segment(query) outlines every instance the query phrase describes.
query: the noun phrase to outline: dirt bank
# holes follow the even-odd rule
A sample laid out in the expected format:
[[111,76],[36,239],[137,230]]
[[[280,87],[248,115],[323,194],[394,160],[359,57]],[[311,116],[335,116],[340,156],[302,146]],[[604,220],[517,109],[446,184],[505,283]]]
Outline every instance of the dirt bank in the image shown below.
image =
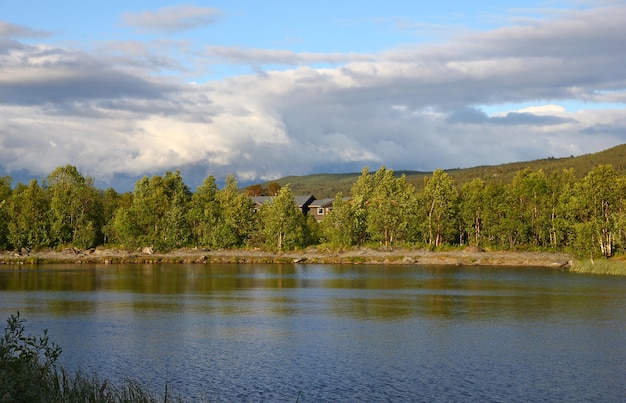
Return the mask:
[[554,267],[567,269],[573,264],[574,258],[570,255],[563,253],[535,252],[516,252],[486,251],[472,247],[461,250],[434,252],[423,249],[386,248],[351,248],[342,251],[311,248],[305,250],[276,253],[254,249],[220,250],[198,249],[183,249],[165,253],[154,253],[149,249],[133,251],[99,248],[86,250],[68,249],[60,251],[42,251],[0,252],[0,264],[86,263],[159,263],[163,262],[182,263],[318,263],[337,264],[341,263],[364,264],[479,265],[526,266]]

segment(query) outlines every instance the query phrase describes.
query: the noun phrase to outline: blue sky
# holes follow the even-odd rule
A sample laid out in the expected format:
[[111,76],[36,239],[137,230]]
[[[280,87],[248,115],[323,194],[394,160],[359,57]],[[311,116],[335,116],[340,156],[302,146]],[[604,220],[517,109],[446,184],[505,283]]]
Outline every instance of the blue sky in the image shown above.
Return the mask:
[[242,183],[260,182],[283,176],[327,172],[359,171],[362,167],[425,170],[483,165],[591,153],[626,142],[626,39],[626,5],[624,1],[562,1],[386,2],[323,1],[307,4],[283,1],[224,1],[179,3],[163,1],[53,2],[0,0],[0,147],[0,175],[41,178],[59,165],[72,164],[104,185],[128,191],[137,177],[179,169],[192,188],[210,174],[220,179],[234,173]]

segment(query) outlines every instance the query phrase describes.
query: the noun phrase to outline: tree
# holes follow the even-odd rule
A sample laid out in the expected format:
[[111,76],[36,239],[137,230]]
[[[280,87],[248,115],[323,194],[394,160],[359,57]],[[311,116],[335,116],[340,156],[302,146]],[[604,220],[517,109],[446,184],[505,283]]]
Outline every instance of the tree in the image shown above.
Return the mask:
[[220,217],[214,232],[213,239],[213,246],[227,248],[231,247],[241,246],[247,243],[256,228],[257,217],[255,217],[253,210],[253,205],[249,197],[239,191],[236,178],[230,174],[226,179],[226,184],[216,195],[220,211]]
[[5,177],[0,177],[0,249],[6,249],[8,246],[8,225],[9,221],[8,206],[12,192],[11,187],[12,178],[8,176],[3,176]]
[[271,203],[264,206],[261,211],[261,216],[263,232],[265,236],[267,246],[280,251],[303,245],[303,231],[304,217],[296,205],[294,196],[289,187],[285,186],[280,190],[278,195],[273,198]]
[[485,183],[481,178],[476,178],[471,181],[464,184],[461,189],[459,206],[463,237],[466,233],[468,237],[468,244],[476,246],[481,245],[482,239],[482,233],[484,218],[485,200]]
[[188,244],[191,234],[187,220],[187,211],[191,195],[189,188],[184,183],[179,171],[173,172],[166,172],[165,176],[144,177],[136,183],[131,206],[127,209],[122,207],[116,211],[113,228],[119,242],[127,246],[150,245],[163,250],[167,250]]
[[267,192],[266,192],[268,196],[276,196],[278,195],[281,188],[281,186],[279,183],[275,182],[269,182],[267,186]]
[[423,203],[427,210],[426,217],[426,222],[428,237],[428,243],[436,247],[446,242],[452,241],[454,236],[457,232],[457,208],[458,192],[454,186],[452,179],[443,170],[436,170],[426,185],[423,192]]
[[321,223],[321,229],[323,236],[331,245],[340,247],[351,246],[353,241],[353,219],[350,204],[344,200],[341,192],[336,195],[336,196],[333,202],[333,208]]
[[36,180],[32,180],[28,186],[22,184],[18,184],[13,191],[9,200],[7,212],[10,219],[8,225],[8,241],[15,249],[26,248],[37,248],[50,246],[51,242],[50,233],[50,222],[48,213],[50,206],[49,200],[46,193]]
[[373,189],[367,204],[367,229],[372,239],[377,240],[387,246],[397,241],[406,239],[408,226],[410,219],[409,214],[414,208],[414,188],[406,183],[406,178],[403,174],[400,178],[395,178],[392,170],[388,170],[383,167],[373,176]]
[[316,219],[313,215],[309,214],[303,217],[304,218],[302,226],[303,231],[302,242],[302,246],[315,245],[319,244],[323,236],[320,223]]
[[85,177],[74,166],[68,165],[63,167],[56,168],[48,177],[46,189],[50,196],[51,233],[54,243],[58,245],[71,243],[80,248],[85,248],[94,246],[101,241],[102,228],[103,222],[101,201],[97,189],[93,186],[93,178]]
[[619,247],[622,253],[626,252],[626,177],[618,177],[617,191],[620,196],[615,214],[615,229],[616,227],[615,240],[616,246]]
[[586,251],[592,255],[599,248],[600,254],[605,257],[612,257],[616,231],[616,226],[621,208],[621,201],[623,197],[620,193],[620,182],[616,173],[611,165],[600,165],[591,170],[579,184],[576,189],[574,202],[577,212],[577,222],[575,226],[578,249]]
[[481,229],[482,239],[488,241],[491,245],[499,248],[506,247],[510,248],[512,243],[510,227],[508,222],[514,214],[509,210],[512,203],[508,187],[506,184],[500,181],[491,180],[485,182],[483,219]]
[[573,169],[566,169],[562,171],[556,171],[551,174],[548,180],[548,197],[547,206],[549,214],[549,243],[552,248],[558,248],[567,247],[573,239],[574,217],[571,210],[571,201],[574,195],[574,190],[576,181],[576,177]]
[[510,208],[512,225],[510,231],[515,234],[516,241],[535,246],[542,246],[548,243],[549,239],[549,210],[547,206],[548,202],[548,181],[543,171],[532,172],[531,168],[528,168],[517,172],[510,186],[509,192],[513,196]]
[[116,211],[107,232],[112,241],[128,248],[139,247],[145,236],[137,221],[137,218],[130,208],[132,207],[119,207]]
[[256,185],[251,185],[245,188],[245,194],[250,197],[261,196],[263,196],[265,192],[261,184],[254,184]]
[[192,195],[188,215],[188,220],[190,224],[193,240],[196,245],[214,245],[218,243],[214,237],[215,229],[217,228],[221,218],[221,209],[217,197],[218,189],[214,176],[208,176],[204,181],[202,185],[197,188],[195,193]]
[[360,176],[351,188],[351,201],[350,205],[351,209],[351,214],[353,219],[352,232],[352,244],[362,244],[366,242],[368,238],[367,225],[367,219],[368,213],[367,206],[374,187],[373,181],[373,177],[370,175],[368,167],[364,167],[361,172]]
[[112,188],[110,188],[100,192],[100,197],[102,208],[102,221],[104,225],[102,230],[103,234],[103,243],[108,243],[111,239],[115,239],[114,224],[115,214],[118,209],[122,208],[127,210],[132,204],[132,193],[128,193],[120,194]]

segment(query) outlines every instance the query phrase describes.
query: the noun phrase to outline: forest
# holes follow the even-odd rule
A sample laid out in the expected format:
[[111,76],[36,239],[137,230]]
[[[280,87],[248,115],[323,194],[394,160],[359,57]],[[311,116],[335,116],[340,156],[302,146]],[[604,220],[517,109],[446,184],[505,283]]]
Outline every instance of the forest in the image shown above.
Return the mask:
[[321,222],[300,213],[289,185],[272,187],[273,200],[256,211],[247,192],[239,188],[235,177],[229,176],[221,190],[212,175],[193,191],[186,184],[178,171],[143,178],[137,181],[133,192],[119,193],[112,189],[100,190],[95,187],[93,178],[84,176],[73,165],[58,167],[43,180],[11,186],[11,177],[0,177],[0,249],[22,251],[73,247],[84,249],[102,246],[132,249],[148,246],[160,251],[189,247],[220,248],[264,248],[277,251],[320,245],[335,248],[367,245],[440,248],[471,246],[500,250],[549,250],[570,252],[582,257],[609,257],[626,252],[626,179],[609,164],[596,166],[583,177],[578,177],[572,168],[545,174],[543,170],[519,169],[511,180],[474,178],[458,186],[447,172],[439,170],[424,178],[423,186],[417,187],[384,166],[372,173],[366,166],[353,184],[348,195],[337,193],[331,212]]

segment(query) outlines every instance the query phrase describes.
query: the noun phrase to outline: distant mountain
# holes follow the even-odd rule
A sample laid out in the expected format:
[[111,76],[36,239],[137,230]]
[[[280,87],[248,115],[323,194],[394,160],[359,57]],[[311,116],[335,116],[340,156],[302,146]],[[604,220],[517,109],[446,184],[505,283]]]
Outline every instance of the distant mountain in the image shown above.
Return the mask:
[[[547,174],[556,171],[573,168],[578,177],[583,177],[595,166],[609,164],[621,175],[626,175],[626,143],[597,153],[583,155],[575,157],[559,158],[549,158],[523,162],[518,162],[492,166],[482,166],[460,169],[449,169],[445,170],[454,180],[457,186],[476,178],[480,178],[484,180],[495,179],[507,182],[511,181],[517,171],[528,167],[534,171],[542,170]],[[359,173],[329,174],[315,174],[303,176],[290,176],[281,178],[274,181],[282,186],[289,184],[294,194],[303,195],[313,194],[318,199],[335,197],[338,192],[342,192],[345,196],[349,195],[350,189],[360,175]],[[408,181],[418,188],[423,187],[425,177],[431,176],[433,172],[405,171],[393,171],[398,176],[405,174]],[[378,167],[370,167],[370,172],[375,172]]]

